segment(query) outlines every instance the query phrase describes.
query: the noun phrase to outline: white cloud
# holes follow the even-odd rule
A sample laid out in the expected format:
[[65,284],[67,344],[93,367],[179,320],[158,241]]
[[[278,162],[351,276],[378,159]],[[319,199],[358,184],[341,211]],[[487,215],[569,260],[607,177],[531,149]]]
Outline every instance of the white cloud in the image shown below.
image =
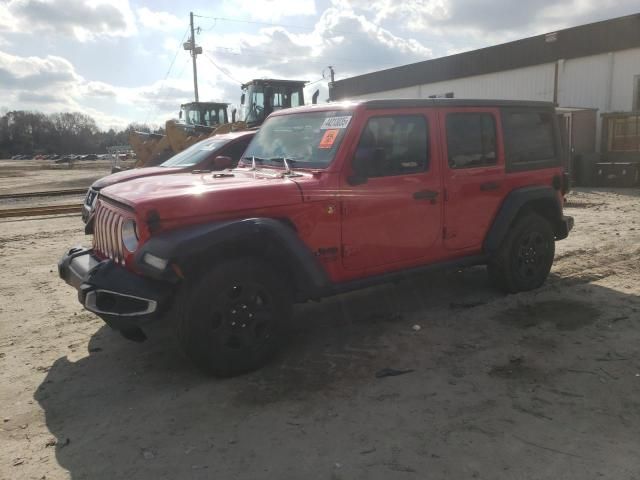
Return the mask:
[[[485,46],[573,25],[637,11],[637,0],[572,0],[560,8],[556,0],[531,0],[527,3],[507,0],[338,0],[316,2],[312,0],[226,0],[196,13],[209,17],[218,16],[245,20],[236,22],[201,21],[204,30],[196,37],[206,54],[198,57],[200,97],[203,101],[220,100],[237,103],[240,95],[239,83],[266,77],[317,81],[329,64],[335,67],[337,79]],[[178,9],[158,12],[152,0],[136,0],[133,11],[129,0],[0,0],[0,99],[12,109],[35,109],[47,112],[77,110],[90,114],[104,127],[148,120],[159,124],[177,115],[179,104],[193,99],[190,59],[179,43],[188,19],[176,16]],[[118,85],[108,84],[98,73],[105,70],[94,66],[105,59],[115,62],[111,69],[128,68],[134,75],[113,76]],[[144,71],[154,79],[162,78],[178,50],[167,80],[141,85],[135,83],[136,73]],[[120,53],[113,55],[113,50],[100,49],[114,37],[128,37]],[[65,36],[94,43],[71,54],[69,48],[77,48],[78,41],[52,37]],[[326,80],[308,86],[307,95],[317,88],[322,90],[321,100],[326,99]],[[30,57],[16,54],[18,44],[21,51],[36,54]],[[258,22],[280,23],[284,25],[266,27]],[[77,72],[91,72],[91,82]],[[82,63],[72,65],[66,58]],[[32,38],[22,37],[25,30]]]
[[[72,64],[66,59],[56,56],[36,57],[21,57],[0,51],[0,97],[9,109],[31,109],[48,113],[64,111],[78,111],[91,115],[102,128],[120,128],[135,120],[144,120],[145,115],[153,123],[162,123],[170,117],[175,116],[181,103],[191,100],[192,90],[188,80],[177,80],[157,81],[150,85],[138,87],[119,87],[98,81],[88,81],[78,74]],[[111,110],[128,109],[133,115],[129,118],[111,114],[90,106],[93,102],[107,102]]]
[[58,35],[72,36],[81,41],[89,41],[104,37],[132,36],[136,31],[135,19],[128,0],[5,0],[0,6],[0,29],[9,32],[22,32],[27,31],[31,33],[42,32]]
[[0,52],[0,85],[4,88],[15,88],[21,90],[28,90],[52,87],[56,88],[62,85],[77,82],[79,78],[70,62],[63,58],[55,56],[39,57],[20,57]]
[[234,1],[227,0],[225,3],[225,10],[231,15],[235,17],[248,16],[250,19],[262,21],[276,21],[286,17],[301,16],[311,16],[316,14],[316,6],[314,0],[232,0]]
[[[216,62],[229,69],[234,77],[244,81],[265,76],[274,76],[278,78],[300,78],[315,81],[328,65],[333,65],[342,76],[350,73],[366,71],[427,59],[432,56],[431,50],[415,39],[399,37],[367,20],[363,15],[358,15],[352,11],[329,8],[321,16],[312,32],[303,34],[293,33],[282,27],[261,28],[255,34],[203,35],[200,41],[205,51],[210,53]],[[242,76],[251,73],[251,77]]]
[[142,26],[146,29],[156,30],[168,32],[169,31],[178,30],[186,28],[185,22],[176,16],[167,12],[161,11],[153,11],[146,7],[141,7],[136,10],[138,20]]

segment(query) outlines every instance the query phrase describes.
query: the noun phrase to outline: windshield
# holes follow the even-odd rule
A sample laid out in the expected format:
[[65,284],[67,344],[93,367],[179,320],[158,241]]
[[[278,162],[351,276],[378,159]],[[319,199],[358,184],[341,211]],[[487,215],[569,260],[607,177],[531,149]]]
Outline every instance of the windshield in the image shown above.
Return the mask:
[[245,100],[242,107],[241,115],[245,122],[252,124],[261,123],[270,113],[281,109],[295,107],[303,105],[303,98],[302,87],[293,88],[289,86],[275,85],[277,86],[250,85],[246,91]]
[[263,125],[250,144],[243,158],[247,159],[254,157],[263,164],[270,162],[281,165],[283,156],[295,167],[310,168],[325,168],[331,163],[340,145],[351,119],[352,112],[340,110],[285,115],[272,117]]
[[230,141],[229,139],[218,138],[214,137],[213,139],[207,139],[197,143],[175,155],[160,165],[162,167],[186,167],[195,165],[211,156]]
[[208,107],[204,105],[189,105],[183,107],[184,117],[185,124],[194,125],[214,126],[228,122],[226,111],[226,107]]

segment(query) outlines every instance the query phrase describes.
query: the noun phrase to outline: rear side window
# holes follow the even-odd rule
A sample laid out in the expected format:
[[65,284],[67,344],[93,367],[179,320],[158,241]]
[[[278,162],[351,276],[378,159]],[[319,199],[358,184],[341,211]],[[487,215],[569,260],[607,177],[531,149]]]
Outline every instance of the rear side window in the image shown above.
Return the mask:
[[449,167],[453,169],[472,168],[493,165],[497,163],[496,144],[496,130],[494,116],[489,113],[451,113],[446,116],[446,124],[448,159]]
[[503,126],[505,141],[506,164],[508,170],[513,171],[551,167],[559,165],[560,159],[557,150],[553,113],[530,110],[518,110],[504,109],[503,114]]

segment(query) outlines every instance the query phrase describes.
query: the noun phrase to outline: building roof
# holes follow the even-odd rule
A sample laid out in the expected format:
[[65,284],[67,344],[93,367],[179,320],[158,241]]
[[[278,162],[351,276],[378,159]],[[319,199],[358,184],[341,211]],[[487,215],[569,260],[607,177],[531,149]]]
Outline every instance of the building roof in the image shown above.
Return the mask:
[[361,75],[337,81],[333,85],[331,96],[336,100],[378,92],[478,75],[486,74],[554,62],[560,59],[569,59],[640,47],[640,13],[590,24],[570,28],[494,46]]

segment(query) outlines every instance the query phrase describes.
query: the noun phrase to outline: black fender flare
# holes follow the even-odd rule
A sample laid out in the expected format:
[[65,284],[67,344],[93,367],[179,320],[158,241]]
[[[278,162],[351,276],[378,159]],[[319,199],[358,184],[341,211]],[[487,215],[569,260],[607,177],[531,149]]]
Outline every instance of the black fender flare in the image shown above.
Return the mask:
[[247,254],[254,254],[264,246],[263,255],[277,258],[279,262],[286,262],[286,268],[293,278],[296,295],[300,298],[312,298],[325,289],[329,283],[326,273],[313,254],[300,238],[292,226],[283,221],[271,218],[250,218],[239,220],[227,221],[196,225],[160,233],[151,237],[140,249],[135,256],[136,267],[145,275],[166,280],[176,279],[175,274],[169,266],[162,272],[145,262],[144,257],[147,253],[180,265],[187,262],[207,257],[218,248],[237,246],[242,255],[243,247],[248,245],[255,246]]
[[529,204],[533,204],[542,201],[551,208],[550,214],[553,228],[557,236],[562,220],[562,206],[558,197],[558,192],[550,186],[530,186],[515,189],[506,196],[485,238],[483,245],[484,253],[491,255],[496,253],[513,222],[521,210]]

